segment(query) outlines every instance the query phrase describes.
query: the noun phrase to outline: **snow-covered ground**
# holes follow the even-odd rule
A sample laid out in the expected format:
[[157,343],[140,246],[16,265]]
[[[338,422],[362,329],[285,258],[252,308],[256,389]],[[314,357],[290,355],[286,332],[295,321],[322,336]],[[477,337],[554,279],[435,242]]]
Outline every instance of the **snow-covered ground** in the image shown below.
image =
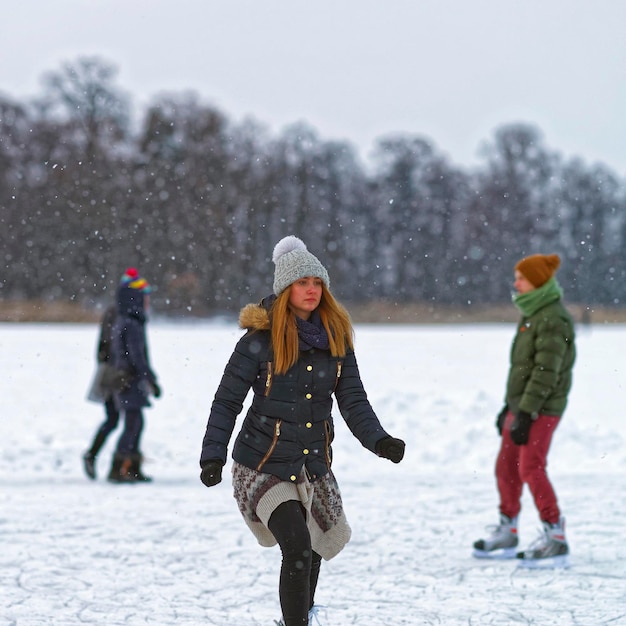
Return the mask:
[[[501,404],[513,326],[357,326],[357,356],[371,401],[388,431],[407,440],[407,457],[397,466],[369,454],[349,433],[338,414],[334,464],[354,538],[339,556],[323,564],[317,599],[325,608],[325,626],[384,626],[430,624],[547,624],[592,626],[626,624],[626,421],[626,326],[595,326],[578,330],[578,359],[570,405],[554,439],[549,469],[567,519],[572,565],[568,570],[539,571],[516,568],[516,562],[484,562],[471,558],[471,545],[497,517],[497,501],[492,469],[499,440],[493,423]],[[80,458],[103,416],[103,408],[84,399],[94,368],[96,325],[0,325],[2,419],[0,423],[0,626],[49,624],[270,626],[280,615],[277,593],[280,550],[260,548],[241,520],[228,479],[209,491],[199,481],[198,459],[210,402],[227,359],[240,333],[233,323],[177,324],[152,322],[148,328],[152,359],[165,393],[148,411],[143,446],[153,484],[111,485],[104,480],[118,433],[113,434],[98,461],[99,480],[91,482],[83,475]],[[539,524],[530,496],[525,491],[520,533],[522,546],[535,538]]]

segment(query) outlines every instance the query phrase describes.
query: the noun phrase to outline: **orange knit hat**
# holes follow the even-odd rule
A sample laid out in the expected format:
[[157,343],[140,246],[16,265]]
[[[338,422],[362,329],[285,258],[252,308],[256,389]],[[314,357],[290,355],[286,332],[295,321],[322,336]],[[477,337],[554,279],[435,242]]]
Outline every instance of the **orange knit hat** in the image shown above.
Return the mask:
[[545,255],[541,254],[536,254],[521,259],[515,266],[515,270],[517,270],[529,281],[537,288],[546,283],[555,273],[560,265],[560,257],[556,254]]

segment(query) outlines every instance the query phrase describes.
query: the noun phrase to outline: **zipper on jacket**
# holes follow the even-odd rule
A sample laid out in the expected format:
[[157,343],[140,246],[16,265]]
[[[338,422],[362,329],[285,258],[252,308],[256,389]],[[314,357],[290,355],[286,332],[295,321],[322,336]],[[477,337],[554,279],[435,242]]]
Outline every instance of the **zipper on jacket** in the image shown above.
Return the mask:
[[325,439],[325,457],[327,466],[330,471],[331,468],[331,463],[330,448],[331,444],[330,437],[330,425],[327,419],[324,421]]
[[267,365],[267,374],[266,379],[264,396],[267,397],[269,394],[271,389],[272,383],[272,362],[268,360]]
[[269,448],[264,456],[258,465],[256,469],[257,471],[261,471],[262,468],[274,451],[276,447],[280,433],[282,420],[278,419],[275,424],[274,430],[274,434]]
[[343,362],[339,361],[337,363],[337,367],[335,384],[333,390],[333,392],[336,388],[340,377],[341,377],[342,369],[342,363]]

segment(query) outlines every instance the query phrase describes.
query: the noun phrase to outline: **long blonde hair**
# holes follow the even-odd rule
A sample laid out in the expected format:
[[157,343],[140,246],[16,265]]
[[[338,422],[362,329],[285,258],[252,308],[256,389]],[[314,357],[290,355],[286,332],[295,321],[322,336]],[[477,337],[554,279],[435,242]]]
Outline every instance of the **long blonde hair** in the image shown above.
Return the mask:
[[[298,334],[295,316],[289,305],[289,296],[291,287],[287,287],[277,298],[270,309],[271,327],[271,334],[274,358],[274,366],[276,374],[283,374],[297,362],[299,355],[299,347]],[[348,349],[354,349],[354,332],[350,317],[346,309],[337,301],[323,283],[321,300],[317,310],[320,316],[321,321],[328,335],[330,352],[334,357],[344,357]]]

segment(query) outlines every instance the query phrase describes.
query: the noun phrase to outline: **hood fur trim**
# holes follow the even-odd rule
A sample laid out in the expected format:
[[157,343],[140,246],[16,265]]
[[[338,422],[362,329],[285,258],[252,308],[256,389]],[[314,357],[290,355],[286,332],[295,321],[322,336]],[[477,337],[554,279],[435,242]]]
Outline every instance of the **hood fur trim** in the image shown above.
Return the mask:
[[242,329],[253,330],[270,330],[270,324],[268,311],[262,305],[250,303],[242,308],[239,315],[239,325]]

